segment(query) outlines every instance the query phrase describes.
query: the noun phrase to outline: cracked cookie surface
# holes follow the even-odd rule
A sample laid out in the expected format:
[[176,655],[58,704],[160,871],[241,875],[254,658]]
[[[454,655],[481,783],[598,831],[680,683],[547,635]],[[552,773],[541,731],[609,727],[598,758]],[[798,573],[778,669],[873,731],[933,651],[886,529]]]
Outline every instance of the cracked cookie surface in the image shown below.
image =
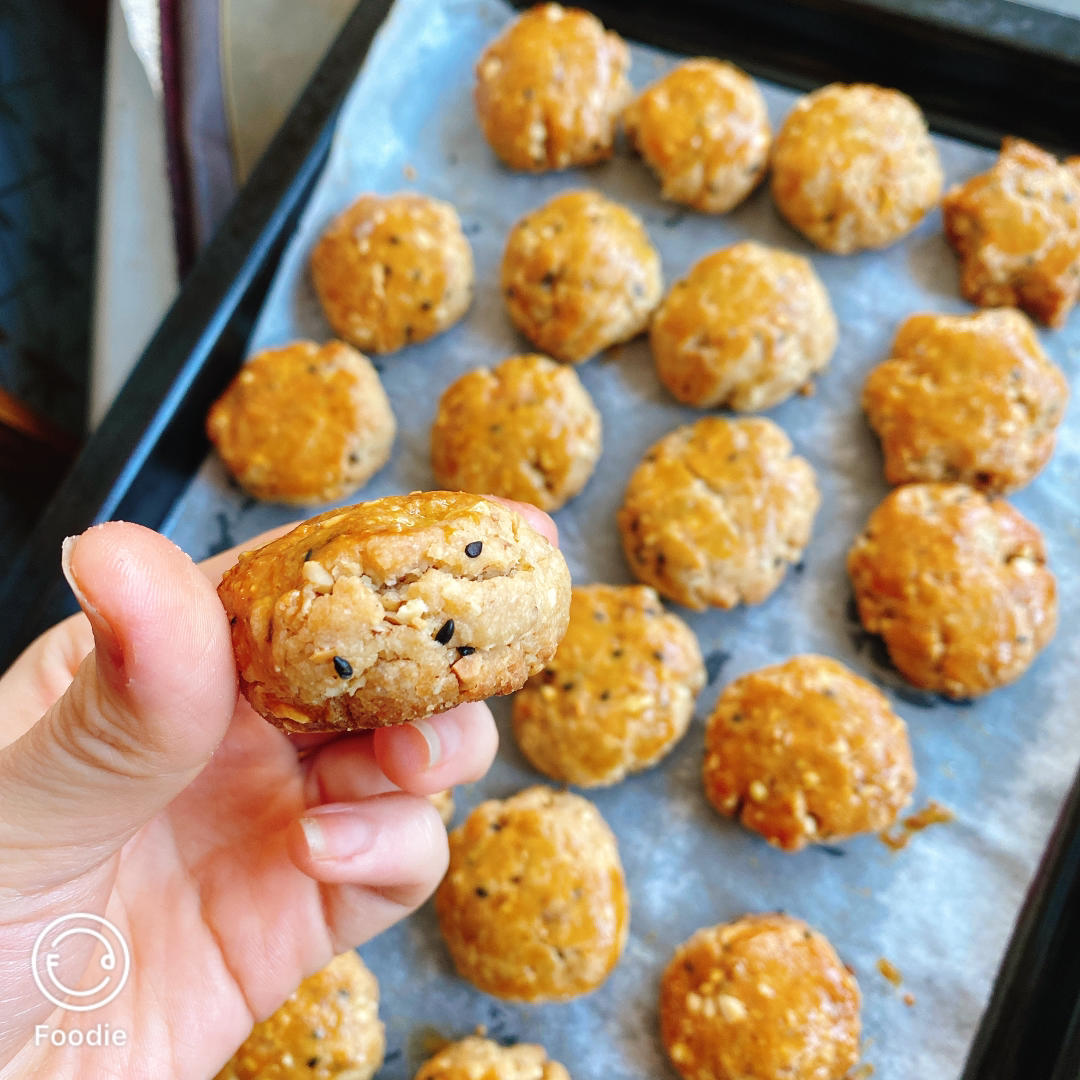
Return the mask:
[[352,950],[336,957],[327,967],[308,977],[276,1012],[258,1024],[214,1080],[370,1080],[382,1064],[385,1047],[384,1028],[378,1017],[379,990],[376,978]]
[[556,510],[581,491],[591,475],[601,452],[601,415],[574,370],[540,355],[514,355],[495,367],[472,370],[451,384],[442,394],[432,432],[432,463],[437,482],[444,488],[491,494],[532,504],[546,511]]
[[1001,309],[968,315],[914,315],[901,325],[887,361],[874,368],[866,382],[861,400],[869,422],[882,441],[886,478],[891,485],[919,481],[959,481],[989,493],[1009,493],[1030,483],[1051,457],[1068,398],[1068,383],[1062,371],[1047,357],[1028,318],[1015,309]]
[[810,384],[812,377],[828,365],[836,345],[838,329],[828,294],[809,261],[792,253],[753,242],[742,242],[703,257],[668,293],[657,310],[650,327],[650,342],[659,378],[678,400],[699,407],[728,406],[737,411],[758,411],[772,407]]
[[820,499],[813,470],[806,460],[793,454],[789,437],[775,423],[763,418],[728,419],[709,417],[673,431],[651,447],[631,476],[617,520],[626,557],[636,577],[674,601],[700,611],[709,605],[724,608],[763,602],[779,585],[790,565],[799,561],[809,538]]
[[676,1069],[687,1080],[776,1080],[784,1076],[804,1080],[842,1080],[859,1058],[861,996],[853,973],[843,965],[827,938],[800,920],[781,914],[748,915],[732,923],[701,929],[677,949],[661,980],[660,1021],[663,1044]]
[[336,731],[369,728],[418,719],[460,704],[516,690],[552,656],[569,620],[570,577],[562,554],[513,510],[475,495],[437,491],[385,498],[323,513],[254,552],[245,552],[223,578],[218,591],[230,619],[242,691],[256,710],[273,724],[290,731]]
[[902,92],[874,85],[836,83],[810,93],[797,101],[775,138],[771,163],[771,189],[777,208],[787,221],[823,250],[842,255],[887,246],[911,231],[940,198],[944,175],[924,118],[916,103]]
[[644,330],[662,294],[661,261],[640,219],[625,207],[591,190],[566,192],[526,215],[510,230],[501,266],[501,286],[508,312],[515,326],[542,352],[564,362],[580,364],[599,351],[632,338]]
[[265,349],[251,357],[207,414],[206,430],[230,473],[256,498],[296,505],[309,505],[335,501],[365,484],[389,459],[397,422],[378,375],[368,359],[344,343],[334,341],[321,345],[301,340],[280,348]]
[[484,50],[476,65],[475,105],[479,123],[491,148],[512,169],[539,172],[595,163],[611,157],[618,114],[632,93],[627,74],[630,64],[629,50],[623,40],[587,11],[551,3],[534,6],[518,17]]
[[1062,162],[1033,144],[1020,139],[1006,137],[994,167],[948,190],[942,206],[946,236],[961,259],[961,292],[970,301],[981,306],[1016,305],[1051,327],[1062,327],[1080,295],[1080,155]]
[[559,1063],[551,1060],[542,1046],[524,1043],[505,1046],[488,1039],[476,1036],[471,1036],[446,1046],[425,1063],[416,1074],[415,1080],[570,1080],[568,1071]]
[[758,185],[766,170],[772,137],[765,102],[755,82],[735,65],[709,58],[697,58],[684,62],[646,89],[623,111],[623,124],[631,144],[661,180],[663,197],[708,213],[724,213],[735,207]]
[[339,336],[367,353],[388,353],[439,334],[461,319],[471,303],[474,271],[472,251],[453,205],[416,193],[405,192],[389,195],[363,194],[336,218],[322,234],[311,254],[311,278],[327,319]]
[[897,488],[876,508],[848,554],[848,567],[862,624],[871,633],[880,634],[895,666],[912,685],[960,699],[980,695],[1020,678],[1055,633],[1057,617],[1056,583],[1046,563],[1046,549],[1040,530],[1005,501],[989,498],[965,485],[918,483]]
[[595,989],[607,978],[620,956],[628,935],[628,897],[615,837],[593,804],[577,795],[537,785],[505,800],[490,800],[479,805],[450,837],[450,865],[434,899],[440,928],[459,974],[480,989],[504,999],[528,1002],[564,1001]]
[[513,727],[518,746],[536,768],[553,779],[587,787],[615,784],[628,774],[648,768],[667,754],[684,734],[692,716],[696,697],[705,684],[705,670],[697,639],[683,620],[665,611],[655,591],[647,586],[589,585],[572,588],[570,622],[554,658],[513,697]]
[[706,725],[703,779],[708,800],[724,815],[735,818],[782,850],[797,851],[812,843],[826,843],[889,827],[909,801],[916,781],[906,726],[880,691],[835,660],[824,656],[805,655],[743,675],[724,688]]

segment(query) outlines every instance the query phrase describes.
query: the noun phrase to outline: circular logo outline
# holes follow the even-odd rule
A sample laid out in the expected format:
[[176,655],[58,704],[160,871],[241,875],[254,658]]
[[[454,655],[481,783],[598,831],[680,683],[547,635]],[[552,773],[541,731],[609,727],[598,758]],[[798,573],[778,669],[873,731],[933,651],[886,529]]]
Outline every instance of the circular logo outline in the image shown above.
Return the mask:
[[[130,974],[131,964],[130,950],[124,936],[111,921],[94,913],[77,912],[60,916],[50,922],[38,935],[31,954],[31,970],[36,985],[45,998],[58,1007],[67,1011],[88,1012],[101,1008],[115,999],[125,986]],[[112,978],[108,974],[91,990],[73,990],[58,981],[52,969],[58,955],[55,950],[62,940],[75,934],[88,934],[98,939],[108,950],[101,960],[101,967],[108,972],[117,967],[117,949],[100,930],[85,926],[74,926],[62,932],[51,943],[51,950],[45,954],[44,967],[50,983],[67,995],[63,999],[55,995],[45,984],[40,970],[39,955],[51,933],[59,927],[75,920],[87,920],[109,930],[119,946],[122,968],[118,981],[105,997],[98,1001],[86,1003],[73,1003],[67,998],[94,994],[105,988]]]

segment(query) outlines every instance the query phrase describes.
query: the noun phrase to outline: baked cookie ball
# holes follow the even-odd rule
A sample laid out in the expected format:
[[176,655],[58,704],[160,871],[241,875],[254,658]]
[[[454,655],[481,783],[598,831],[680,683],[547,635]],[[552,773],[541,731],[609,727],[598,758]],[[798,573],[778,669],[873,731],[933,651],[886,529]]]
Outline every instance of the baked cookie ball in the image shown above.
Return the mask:
[[594,805],[578,795],[535,786],[505,800],[490,800],[479,805],[450,837],[449,871],[436,893],[435,906],[442,933],[459,974],[480,989],[502,999],[535,1002],[568,1000],[593,990],[607,978],[622,952],[628,934],[628,897],[615,838]]
[[859,1057],[861,995],[852,972],[842,964],[827,939],[798,919],[779,914],[749,915],[732,923],[700,930],[677,949],[661,980],[660,1020],[663,1045],[679,1073],[688,1080],[843,1080]]
[[484,51],[476,66],[475,102],[479,123],[492,150],[511,168],[536,172],[594,163],[611,157],[617,118],[632,91],[627,77],[630,61],[627,45],[617,34],[605,30],[599,19],[584,10],[548,3],[531,8],[518,17]]
[[506,1047],[485,1038],[472,1036],[450,1044],[425,1063],[416,1075],[415,1080],[570,1080],[569,1073],[561,1064],[550,1060],[543,1046],[521,1043]]
[[450,327],[464,315],[472,299],[473,257],[455,209],[449,204],[414,192],[389,195],[363,194],[328,227],[314,248],[311,258],[312,281],[327,318],[338,335],[368,353],[387,353],[428,339]]
[[376,371],[366,357],[339,341],[321,345],[302,340],[283,347],[264,350],[251,358],[208,412],[206,430],[227,468],[241,486],[256,498],[297,505],[308,505],[337,500],[365,484],[388,460],[396,430],[395,418]]
[[436,809],[445,826],[449,826],[454,814],[455,804],[454,800],[453,789],[448,789],[428,796],[429,800]]
[[837,343],[837,323],[826,290],[807,259],[753,242],[742,242],[704,257],[670,290],[651,321],[650,340],[659,378],[679,401],[701,407],[727,406],[738,411],[759,411],[781,402],[809,383],[813,375],[827,367]]
[[977,696],[1020,678],[1055,632],[1057,613],[1055,578],[1046,564],[1046,549],[1039,529],[1003,500],[991,499],[962,484],[919,484],[896,488],[876,509],[848,554],[848,566],[863,627],[871,633],[880,634],[894,664],[911,684],[957,699]]
[[1028,484],[1050,459],[1068,398],[1068,383],[1060,369],[1048,359],[1029,320],[1015,309],[1001,309],[969,315],[914,315],[901,326],[888,359],[872,371],[863,390],[862,404],[871,425],[882,440],[886,479],[891,483],[956,480],[993,494],[1013,491]]
[[909,801],[916,781],[906,726],[880,691],[838,662],[823,656],[803,655],[740,677],[721,693],[707,725],[703,776],[707,798],[724,816],[733,817],[783,851],[797,851],[812,843],[827,843],[889,827]]
[[517,690],[552,657],[569,621],[570,577],[561,553],[513,510],[475,495],[437,491],[385,498],[323,513],[255,551],[245,552],[223,578],[218,591],[230,619],[241,687],[254,709],[285,731],[342,731],[376,727],[418,719],[459,704]]
[[520,220],[510,232],[501,268],[501,285],[510,317],[517,328],[541,351],[564,362],[580,363],[607,347],[632,338],[645,329],[662,292],[660,259],[639,219],[631,211],[590,190],[562,194]]
[[809,539],[820,498],[813,469],[806,460],[793,454],[791,442],[779,426],[764,418],[723,419],[711,416],[675,430],[652,446],[632,475],[617,519],[626,557],[635,576],[675,602],[697,609],[761,603],[777,588],[790,564],[798,562]]
[[781,214],[818,247],[838,255],[885,247],[907,234],[940,199],[943,173],[922,112],[910,98],[898,91],[868,84],[832,84],[799,99],[775,139],[772,157],[772,194]]
[[641,93],[625,110],[622,121],[632,146],[660,178],[663,197],[708,213],[724,213],[735,207],[757,186],[766,171],[771,135],[765,101],[753,80],[733,64],[707,58],[687,60]]
[[518,746],[535,768],[556,780],[585,787],[606,786],[651,766],[668,753],[685,732],[693,712],[696,697],[705,683],[705,669],[694,632],[677,616],[666,613],[655,591],[645,586],[590,585],[572,589],[570,623],[554,658],[514,696],[513,725]]
[[541,355],[512,356],[494,368],[474,369],[450,385],[442,395],[432,432],[431,452],[433,469],[438,483],[444,488],[490,494],[530,503],[547,511],[558,509],[581,490],[591,476],[601,452],[601,415],[574,371]]
[[992,169],[950,189],[943,202],[945,232],[961,261],[960,290],[969,301],[981,306],[1018,306],[1051,327],[1061,327],[1080,294],[1080,155],[1059,163],[1055,157],[1026,141],[1009,137],[1003,141],[1000,156]]
[[335,958],[328,966],[304,980],[286,1002],[266,1020],[256,1024],[249,1036],[218,1075],[215,1080],[370,1080],[382,1064],[385,1047],[384,1028],[378,1017],[378,982],[353,950]]

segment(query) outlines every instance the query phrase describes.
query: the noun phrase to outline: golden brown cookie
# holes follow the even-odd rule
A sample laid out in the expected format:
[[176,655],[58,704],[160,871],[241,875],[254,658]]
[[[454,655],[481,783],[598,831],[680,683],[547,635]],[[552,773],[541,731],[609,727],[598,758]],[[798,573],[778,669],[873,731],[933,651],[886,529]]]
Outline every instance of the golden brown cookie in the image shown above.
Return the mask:
[[452,706],[516,690],[552,657],[569,620],[570,580],[563,556],[514,510],[474,495],[435,491],[386,498],[323,513],[255,551],[244,552],[217,589],[230,619],[242,690],[255,710],[286,731],[336,731],[369,728],[419,719]]
[[701,929],[678,948],[661,981],[660,1021],[663,1044],[678,1072],[688,1080],[843,1080],[859,1057],[861,995],[852,972],[842,964],[827,939],[800,920],[780,914],[748,915],[732,923]]
[[916,780],[906,726],[877,688],[831,658],[804,654],[740,677],[723,691],[707,724],[703,776],[706,794],[716,809],[765,837],[771,845],[795,852],[812,843],[826,843],[888,828],[909,801]]
[[215,1080],[370,1080],[382,1064],[385,1047],[384,1028],[378,1017],[378,982],[353,950],[337,956],[328,966],[304,980],[284,1004],[267,1019],[256,1024],[249,1036],[219,1073]]
[[444,488],[491,494],[529,503],[547,511],[558,509],[581,490],[591,476],[601,451],[601,416],[574,370],[534,353],[510,357],[492,369],[478,368],[459,378],[444,391],[432,431],[432,465],[438,484]]
[[605,29],[597,18],[584,10],[548,3],[526,10],[485,49],[476,66],[475,102],[479,123],[491,148],[511,168],[535,172],[594,163],[611,157],[617,117],[632,92],[627,76],[630,62],[628,47],[618,35]]
[[924,118],[916,103],[901,92],[869,84],[832,84],[800,98],[785,121],[773,144],[771,187],[776,206],[789,223],[825,251],[842,254],[888,246],[912,230],[940,198],[944,176]]
[[888,359],[872,371],[864,387],[862,403],[870,423],[883,442],[886,478],[892,485],[916,481],[959,481],[991,493],[1007,493],[1029,484],[1053,454],[1056,430],[1063,417],[1068,396],[1068,380],[1046,355],[1029,320],[1015,309],[1000,309],[967,316],[914,315],[902,324]]
[[650,329],[651,347],[660,379],[679,401],[700,407],[727,406],[738,411],[759,411],[777,404],[808,384],[813,375],[827,367],[837,343],[837,323],[826,290],[807,259],[753,242],[742,242],[704,257],[672,287],[655,314]]
[[501,286],[512,322],[541,351],[564,362],[580,363],[609,346],[630,339],[645,329],[662,293],[660,259],[639,219],[629,210],[590,190],[561,194],[520,220],[510,232],[501,267]]
[[455,806],[453,790],[452,788],[428,796],[429,800],[436,809],[445,826],[449,826],[454,814]]
[[321,346],[304,340],[282,347],[264,350],[251,357],[209,411],[206,424],[207,435],[217,449],[227,469],[248,492],[260,499],[298,505],[335,501],[365,484],[388,460],[396,430],[395,417],[375,369],[364,355],[336,340]]
[[388,353],[435,336],[461,319],[471,303],[473,283],[473,257],[456,211],[450,204],[414,192],[389,195],[364,194],[332,222],[316,244],[311,257],[312,281],[328,320],[338,335],[368,353]]
[[1054,634],[1057,619],[1056,582],[1046,563],[1046,549],[1039,529],[1003,500],[989,498],[962,484],[918,484],[896,488],[876,509],[848,554],[848,564],[862,625],[871,633],[880,634],[896,667],[913,685],[959,699],[980,695],[1020,678]]
[[725,608],[762,602],[778,587],[789,565],[799,560],[808,541],[820,499],[813,469],[803,458],[793,455],[790,440],[776,424],[764,418],[725,419],[709,417],[675,430],[652,446],[632,475],[617,519],[626,557],[636,577],[672,600],[697,610],[710,606]]
[[763,97],[752,79],[733,64],[704,57],[683,62],[662,78],[645,89],[625,110],[622,121],[632,146],[660,178],[663,197],[708,213],[724,213],[736,206],[758,185],[766,170],[772,134]]
[[1080,155],[1059,163],[1054,156],[1021,139],[1005,138],[996,164],[990,170],[948,190],[942,205],[946,235],[961,259],[961,291],[968,300],[981,306],[1018,306],[1049,326],[1061,328],[1080,294]]
[[450,837],[449,871],[436,893],[435,904],[441,930],[459,974],[480,989],[503,999],[531,1002],[567,1000],[593,990],[607,978],[622,952],[628,933],[628,896],[615,838],[595,807],[581,796],[534,786],[506,800],[490,800],[479,805]]
[[470,1036],[447,1046],[424,1064],[416,1074],[415,1080],[570,1080],[569,1073],[560,1063],[551,1061],[543,1047],[535,1044],[518,1043],[512,1046],[504,1046],[482,1037]]
[[553,779],[586,787],[611,785],[652,765],[668,753],[687,730],[697,695],[705,684],[705,671],[695,634],[679,617],[666,613],[655,591],[645,586],[590,585],[573,588],[569,626],[554,658],[515,695],[513,709],[514,734],[523,754],[540,771]]

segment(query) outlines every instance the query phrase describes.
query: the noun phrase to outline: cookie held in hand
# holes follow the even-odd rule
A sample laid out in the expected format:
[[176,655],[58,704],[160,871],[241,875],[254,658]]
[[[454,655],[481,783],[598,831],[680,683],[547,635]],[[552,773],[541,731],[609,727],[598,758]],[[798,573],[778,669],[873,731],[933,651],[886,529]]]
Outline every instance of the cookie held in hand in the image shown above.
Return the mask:
[[513,510],[476,495],[437,491],[390,497],[323,513],[256,551],[244,553],[223,578],[218,591],[230,620],[242,691],[257,712],[284,731],[355,731],[416,720],[457,705],[515,691],[553,656],[569,618],[570,576],[559,551]]

